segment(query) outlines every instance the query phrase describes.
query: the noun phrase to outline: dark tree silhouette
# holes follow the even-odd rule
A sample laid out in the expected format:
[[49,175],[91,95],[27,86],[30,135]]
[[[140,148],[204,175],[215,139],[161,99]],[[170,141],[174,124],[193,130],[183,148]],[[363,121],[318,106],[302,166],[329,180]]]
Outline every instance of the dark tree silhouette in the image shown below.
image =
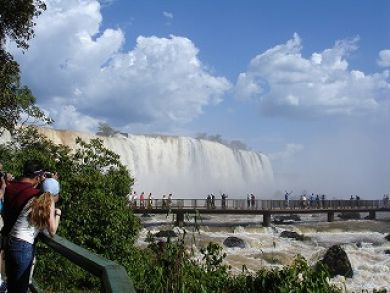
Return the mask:
[[10,53],[5,50],[5,42],[7,37],[12,41],[16,42],[17,46],[25,50],[28,48],[28,41],[34,37],[34,29],[35,23],[34,18],[40,15],[46,8],[44,2],[39,0],[0,0],[0,134],[6,129],[12,133],[19,122],[33,122],[29,118],[39,120],[45,123],[50,123],[51,121],[35,104],[35,98],[27,87],[20,84],[20,73],[19,66]]

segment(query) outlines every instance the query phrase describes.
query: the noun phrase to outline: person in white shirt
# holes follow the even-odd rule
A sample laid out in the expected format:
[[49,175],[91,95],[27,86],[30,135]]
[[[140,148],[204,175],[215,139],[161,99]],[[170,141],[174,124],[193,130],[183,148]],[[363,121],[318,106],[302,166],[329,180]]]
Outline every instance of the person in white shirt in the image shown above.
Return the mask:
[[60,187],[58,181],[53,178],[48,178],[43,181],[42,186],[43,193],[30,199],[23,208],[18,217],[9,234],[5,253],[6,269],[8,288],[10,292],[27,292],[28,288],[29,279],[34,257],[34,242],[39,232],[46,231],[52,236],[54,236],[59,225],[62,210],[55,208],[55,204],[59,198]]

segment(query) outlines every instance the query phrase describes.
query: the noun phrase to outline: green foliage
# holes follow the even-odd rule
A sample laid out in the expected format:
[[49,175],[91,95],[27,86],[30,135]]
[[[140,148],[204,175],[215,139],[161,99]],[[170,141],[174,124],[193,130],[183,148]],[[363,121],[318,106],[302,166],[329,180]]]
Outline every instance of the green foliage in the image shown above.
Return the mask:
[[34,37],[34,29],[35,23],[34,18],[40,15],[46,8],[46,6],[44,2],[40,0],[11,0],[7,1],[0,1],[0,42],[2,46],[6,36],[8,36],[16,42],[18,46],[27,49],[28,45],[27,41]]
[[[46,170],[57,171],[60,176],[62,201],[60,205],[62,215],[58,233],[69,240],[107,258],[118,262],[126,267],[130,266],[132,262],[133,245],[140,227],[139,221],[128,207],[126,196],[130,191],[133,181],[130,177],[128,171],[119,161],[119,156],[104,148],[102,142],[98,138],[87,143],[77,138],[77,151],[73,152],[66,146],[54,144],[45,138],[40,136],[36,129],[29,127],[17,132],[14,142],[0,147],[0,159],[3,163],[6,171],[20,177],[23,164],[27,159],[38,159],[44,163]],[[87,289],[99,287],[95,278],[75,267],[69,267],[68,262],[53,253],[48,253],[41,247],[37,250],[38,264],[34,275],[40,284],[52,284],[53,290],[58,291],[64,283],[70,288],[83,288]],[[59,283],[57,271],[66,271]],[[56,282],[47,282],[48,275],[57,278]]]
[[19,67],[10,54],[1,49],[0,50],[0,134],[6,129],[13,132],[18,123],[36,123],[39,121],[43,123],[52,123],[51,119],[45,116],[43,112],[35,105],[35,98],[27,87],[20,84],[20,76]]
[[296,293],[306,292],[327,293],[327,292],[332,293],[341,292],[341,290],[334,286],[329,284],[328,281],[329,276],[327,271],[322,267],[317,270],[309,266],[306,261],[302,256],[298,255],[292,265],[283,267],[281,270],[277,269],[261,269],[254,275],[243,273],[233,279],[232,288],[242,288],[237,292],[278,292],[283,293],[287,292]]
[[111,125],[105,122],[99,122],[98,128],[98,132],[95,134],[99,135],[109,137],[113,136],[119,132],[120,131],[118,131],[111,127]]
[[11,1],[0,1],[0,135],[6,129],[13,132],[17,123],[22,123],[26,122],[33,123],[40,121],[44,123],[52,123],[51,119],[45,116],[43,112],[35,105],[35,99],[30,91],[26,86],[22,86],[20,82],[20,72],[18,64],[15,62],[11,54],[5,50],[4,46],[7,35],[12,40],[14,40],[18,46],[24,49],[28,48],[28,41],[34,36],[34,32],[33,28],[35,24],[34,17],[39,16],[46,8],[45,4],[39,0],[13,0]]

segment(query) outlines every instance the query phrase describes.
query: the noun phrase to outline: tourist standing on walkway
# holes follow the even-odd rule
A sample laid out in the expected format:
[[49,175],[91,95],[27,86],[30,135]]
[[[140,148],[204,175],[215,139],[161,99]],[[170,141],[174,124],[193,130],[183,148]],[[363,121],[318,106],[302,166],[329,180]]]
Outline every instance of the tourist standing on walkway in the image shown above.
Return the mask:
[[212,195],[208,194],[206,199],[206,203],[207,209],[210,209],[211,207],[211,196]]
[[251,206],[251,197],[249,193],[247,195],[247,208],[249,209]]
[[312,193],[309,199],[309,204],[310,208],[313,208],[314,204],[314,193]]
[[305,194],[302,194],[300,199],[301,203],[301,207],[302,209],[306,208],[307,204],[307,199]]
[[226,202],[227,196],[224,192],[221,196],[222,200],[222,209],[225,209],[226,207]]
[[172,194],[171,192],[168,196],[167,203],[168,208],[171,208],[172,202]]
[[322,201],[322,208],[326,208],[326,195],[324,194],[323,193],[321,197]]
[[162,198],[162,208],[165,209],[167,208],[167,198],[165,194],[164,194]]
[[255,196],[252,192],[251,197],[251,207],[252,209],[255,208],[256,204]]
[[360,205],[359,200],[360,202],[360,196],[356,195],[355,197],[356,201],[356,206],[359,207]]
[[143,191],[140,196],[140,208],[145,208],[145,196]]
[[212,192],[211,195],[211,205],[214,210],[216,208],[215,203],[215,196]]
[[290,193],[286,191],[285,192],[285,196],[284,194],[285,202],[285,207],[288,208],[289,206],[289,197],[292,192],[292,190]]
[[384,194],[383,199],[384,208],[385,206],[386,208],[389,204],[389,194]]
[[134,194],[132,194],[130,199],[131,205],[133,208],[137,208],[137,194],[135,190],[133,193]]
[[317,208],[320,208],[320,198],[318,193],[316,196],[316,200]]
[[353,208],[354,204],[354,197],[352,194],[350,197],[350,207]]
[[149,193],[148,198],[148,209],[152,209],[153,205],[153,200],[152,193]]
[[45,193],[40,196],[41,192],[37,187],[44,179],[44,172],[40,161],[27,161],[24,165],[23,176],[18,182],[12,182],[7,186],[4,199],[4,226],[2,230],[2,236],[6,238],[5,257],[8,288],[8,292],[27,292],[28,288],[29,279],[34,253],[34,241],[40,229],[47,228],[50,234],[54,235],[57,229],[61,211],[54,208],[54,201],[49,193]]

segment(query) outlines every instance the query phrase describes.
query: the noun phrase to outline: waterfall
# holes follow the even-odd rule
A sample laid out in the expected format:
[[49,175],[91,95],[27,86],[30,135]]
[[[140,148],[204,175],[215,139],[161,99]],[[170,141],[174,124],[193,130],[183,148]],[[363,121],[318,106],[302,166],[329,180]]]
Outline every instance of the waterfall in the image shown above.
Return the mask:
[[[210,193],[218,195],[222,192],[228,194],[230,198],[244,198],[247,193],[254,193],[258,198],[269,197],[269,193],[273,185],[273,172],[269,158],[262,153],[251,151],[233,149],[217,142],[187,137],[136,135],[129,135],[127,137],[120,135],[113,137],[100,137],[103,141],[105,146],[119,155],[122,163],[126,165],[135,179],[134,189],[138,194],[144,191],[147,195],[151,191],[155,198],[160,198],[162,194],[172,193],[177,198],[203,198]],[[44,128],[39,131],[55,143],[67,145],[74,149],[75,145],[75,138],[79,137],[86,141],[97,136],[78,132],[55,130]]]

